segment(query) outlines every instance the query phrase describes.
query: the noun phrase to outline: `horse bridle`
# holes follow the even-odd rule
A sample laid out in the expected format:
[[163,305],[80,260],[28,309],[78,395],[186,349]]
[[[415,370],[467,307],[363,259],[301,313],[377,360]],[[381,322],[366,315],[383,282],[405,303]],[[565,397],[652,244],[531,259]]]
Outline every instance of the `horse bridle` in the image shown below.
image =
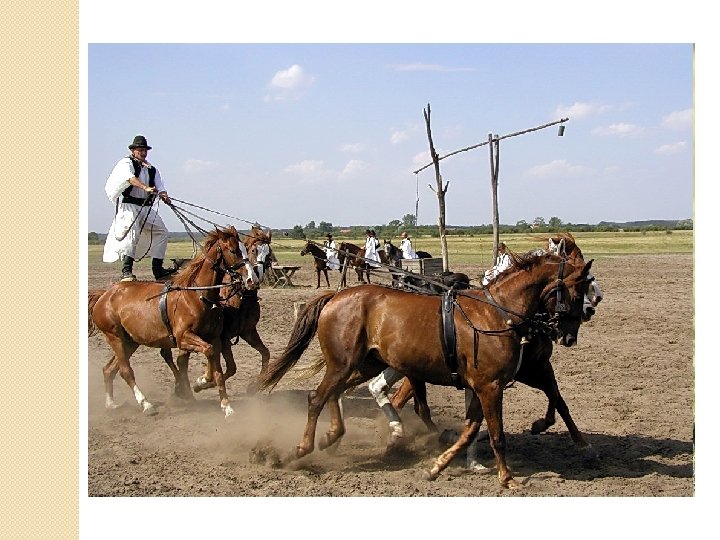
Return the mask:
[[[229,275],[231,279],[231,285],[238,281],[242,283],[237,270],[247,263],[250,262],[248,257],[241,257],[237,263],[233,265],[229,265],[225,259],[224,250],[218,243],[216,248],[220,256],[212,262],[212,269],[216,272]],[[211,260],[207,256],[205,253],[204,255],[206,259]],[[239,246],[243,244],[238,243]]]

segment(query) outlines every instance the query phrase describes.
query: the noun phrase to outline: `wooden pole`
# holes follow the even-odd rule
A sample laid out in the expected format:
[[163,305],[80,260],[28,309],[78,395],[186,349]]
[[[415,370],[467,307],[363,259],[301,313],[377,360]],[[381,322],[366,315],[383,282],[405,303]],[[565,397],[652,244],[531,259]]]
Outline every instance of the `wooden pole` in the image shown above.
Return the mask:
[[435,171],[436,187],[435,191],[438,199],[439,209],[439,215],[438,222],[441,246],[443,265],[443,270],[448,272],[449,266],[449,260],[448,255],[445,222],[445,202],[444,198],[448,186],[447,182],[443,188],[439,165],[439,156],[435,150],[432,138],[430,119],[430,104],[428,104],[427,109],[423,110],[430,150],[431,157],[433,161]]
[[488,134],[488,145],[490,152],[490,162],[491,180],[492,200],[493,222],[493,265],[498,256],[499,236],[499,216],[498,193],[499,163],[499,140],[496,136],[494,139],[492,134]]

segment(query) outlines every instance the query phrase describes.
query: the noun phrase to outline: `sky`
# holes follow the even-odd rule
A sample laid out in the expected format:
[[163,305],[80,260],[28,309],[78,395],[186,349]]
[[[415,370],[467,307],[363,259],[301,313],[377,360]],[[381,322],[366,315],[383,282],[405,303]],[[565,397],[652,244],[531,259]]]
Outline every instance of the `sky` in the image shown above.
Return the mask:
[[[430,105],[433,142],[440,156],[486,141],[490,133],[502,136],[568,118],[562,138],[555,126],[500,141],[499,218],[505,224],[557,217],[567,224],[660,219],[677,220],[693,218],[693,45],[689,43],[648,44],[492,43],[107,43],[97,40],[87,42],[87,231],[107,232],[115,209],[104,193],[105,180],[136,134],[144,134],[153,148],[147,158],[162,172],[170,197],[239,219],[279,229],[325,221],[337,226],[382,225],[414,213],[417,198],[419,224],[437,224],[439,213],[434,169],[416,170],[431,162],[423,112]],[[440,160],[440,172],[447,185],[445,222],[450,226],[493,223],[488,145]],[[171,232],[184,230],[170,209],[161,204],[161,214]],[[218,214],[202,214],[221,225],[238,223]]]

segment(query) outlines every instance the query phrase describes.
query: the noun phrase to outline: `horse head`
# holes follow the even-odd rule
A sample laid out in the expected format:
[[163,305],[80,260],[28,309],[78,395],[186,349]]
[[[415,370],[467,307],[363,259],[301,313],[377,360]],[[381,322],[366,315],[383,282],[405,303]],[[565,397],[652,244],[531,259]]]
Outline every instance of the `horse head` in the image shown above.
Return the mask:
[[258,284],[263,282],[267,268],[271,265],[270,245],[272,236],[272,230],[264,231],[260,226],[253,226],[250,233],[244,237],[243,243],[250,259],[255,261],[253,264],[254,274],[257,276]]
[[249,290],[254,288],[260,283],[253,269],[257,262],[257,253],[255,249],[250,255],[244,243],[240,242],[238,233],[234,226],[224,229],[216,229],[215,234],[210,236],[206,245],[206,252],[210,252],[211,245],[214,244],[218,254],[213,266],[216,270],[221,270],[226,274],[230,275],[233,280],[238,280],[238,270],[244,267],[244,284]]
[[589,272],[593,262],[593,259],[586,263],[580,259],[568,260],[563,257],[559,261],[557,277],[544,288],[541,297],[544,309],[550,317],[550,323],[554,331],[554,339],[559,343],[568,347],[576,344],[581,321],[586,320],[584,304],[592,278]]

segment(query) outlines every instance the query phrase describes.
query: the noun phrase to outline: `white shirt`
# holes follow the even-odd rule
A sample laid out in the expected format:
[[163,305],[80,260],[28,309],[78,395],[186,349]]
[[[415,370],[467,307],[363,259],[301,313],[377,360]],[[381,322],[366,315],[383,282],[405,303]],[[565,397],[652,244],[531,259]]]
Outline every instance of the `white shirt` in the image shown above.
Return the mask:
[[[124,157],[115,165],[106,182],[105,191],[109,199],[117,209],[104,246],[103,262],[114,262],[126,255],[135,258],[139,258],[148,255],[154,258],[164,258],[167,245],[167,229],[157,210],[158,203],[145,206],[122,202],[122,192],[130,186],[129,179],[135,175],[131,157]],[[141,188],[133,186],[128,195],[142,199],[148,198],[148,194]],[[158,192],[166,190],[159,170],[155,169],[154,182]],[[149,186],[149,173],[147,167],[142,167],[138,176],[139,180]]]
[[402,251],[404,259],[414,259],[418,258],[418,257],[412,246],[410,238],[406,237],[401,241],[400,248]]

